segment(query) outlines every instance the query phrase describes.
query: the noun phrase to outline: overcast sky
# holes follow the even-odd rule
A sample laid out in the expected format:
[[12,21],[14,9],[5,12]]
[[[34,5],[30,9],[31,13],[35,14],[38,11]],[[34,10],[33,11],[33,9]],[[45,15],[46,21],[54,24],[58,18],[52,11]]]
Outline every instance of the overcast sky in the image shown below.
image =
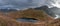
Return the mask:
[[1,9],[3,7],[12,7],[23,8],[27,8],[33,6],[31,7],[35,7],[40,6],[44,4],[46,0],[0,0],[0,5]]
[[[45,5],[52,6],[52,5],[57,6],[56,4],[53,4],[57,1],[55,0],[0,0],[0,8],[6,7],[10,7],[19,8],[24,8],[35,7],[39,7],[43,5]],[[52,1],[54,3],[51,5]]]

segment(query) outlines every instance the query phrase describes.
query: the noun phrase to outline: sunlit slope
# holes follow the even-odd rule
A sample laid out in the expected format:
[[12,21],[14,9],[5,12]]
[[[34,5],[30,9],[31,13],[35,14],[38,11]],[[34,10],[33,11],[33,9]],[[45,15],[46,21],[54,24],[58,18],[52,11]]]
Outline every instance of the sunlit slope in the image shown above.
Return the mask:
[[[43,10],[39,10],[27,9],[28,10],[23,10],[15,12],[11,12],[7,14],[9,15],[5,15],[2,13],[0,13],[0,26],[60,26],[59,24],[60,24],[59,20],[60,22],[60,19],[55,20],[44,12]],[[19,22],[18,22],[14,19],[19,18],[23,18],[24,17],[31,18],[35,18],[39,20],[40,21],[42,22],[31,23]]]
[[21,18],[25,17],[30,18],[35,18],[41,20],[43,20],[54,19],[48,15],[42,10],[38,10],[30,9],[26,9],[28,10],[24,10],[16,12],[12,12],[8,13],[8,17],[9,16],[13,18]]
[[6,16],[0,15],[0,26],[18,26],[18,23],[13,19]]

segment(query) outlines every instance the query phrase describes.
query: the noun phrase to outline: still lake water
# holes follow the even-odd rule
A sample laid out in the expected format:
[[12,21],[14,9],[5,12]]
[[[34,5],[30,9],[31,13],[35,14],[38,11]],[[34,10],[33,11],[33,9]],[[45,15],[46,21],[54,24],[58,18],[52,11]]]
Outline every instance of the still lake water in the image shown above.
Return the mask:
[[20,19],[22,18],[18,19],[17,18],[17,22],[30,22],[34,23],[38,21],[39,20],[28,19],[29,18]]

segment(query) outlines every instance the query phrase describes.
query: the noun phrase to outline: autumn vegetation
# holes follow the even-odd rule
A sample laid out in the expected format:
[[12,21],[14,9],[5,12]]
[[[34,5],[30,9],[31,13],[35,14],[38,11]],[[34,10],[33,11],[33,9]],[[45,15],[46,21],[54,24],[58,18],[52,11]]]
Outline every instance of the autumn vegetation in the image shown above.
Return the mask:
[[26,17],[29,18],[35,18],[41,20],[47,20],[49,18],[53,18],[51,17],[42,10],[36,10],[32,9],[28,9],[26,10],[15,12],[8,13],[8,17],[9,16],[15,19],[18,18]]
[[[0,13],[0,26],[60,26],[60,19],[53,19],[53,17],[52,17],[47,14],[42,10],[36,10],[32,9],[28,9],[26,10],[22,10],[14,12],[10,12],[6,15],[5,15],[2,13]],[[31,23],[26,22],[28,23],[22,22],[17,22],[16,19],[19,18],[24,18],[22,17],[30,18],[34,18],[39,20],[41,22],[32,23],[30,22]],[[38,23],[40,24],[37,24]]]

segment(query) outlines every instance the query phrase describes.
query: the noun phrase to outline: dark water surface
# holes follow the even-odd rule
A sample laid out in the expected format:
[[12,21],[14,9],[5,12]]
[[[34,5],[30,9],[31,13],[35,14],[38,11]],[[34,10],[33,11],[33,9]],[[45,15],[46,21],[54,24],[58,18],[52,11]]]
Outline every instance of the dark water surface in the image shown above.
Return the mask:
[[18,17],[17,21],[20,22],[33,22],[33,23],[38,21],[38,20],[30,18],[21,18],[19,19]]

